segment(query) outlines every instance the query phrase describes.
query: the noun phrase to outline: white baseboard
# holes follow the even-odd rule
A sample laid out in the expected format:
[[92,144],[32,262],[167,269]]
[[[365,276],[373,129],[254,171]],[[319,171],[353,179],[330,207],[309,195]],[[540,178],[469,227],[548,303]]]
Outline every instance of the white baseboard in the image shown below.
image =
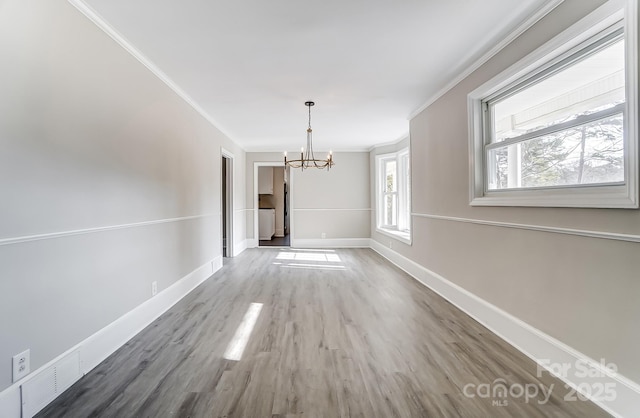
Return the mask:
[[7,418],[21,418],[22,402],[20,391],[20,387],[27,382],[62,359],[69,353],[78,350],[80,354],[80,368],[83,375],[87,373],[103,361],[195,288],[222,267],[222,257],[219,256],[199,267],[169,287],[143,303],[78,344],[36,370],[24,379],[12,385],[0,393],[0,417]]
[[348,238],[326,239],[297,239],[291,238],[291,247],[298,248],[370,248],[370,238]]
[[0,417],[13,418],[21,418],[21,403],[20,386],[17,384],[15,384],[0,392]]
[[[187,294],[201,283],[212,275],[216,273],[217,271],[223,267],[223,259],[222,255],[219,255],[214,258],[211,262],[212,269],[211,273],[207,276],[203,278],[196,284],[186,293],[181,297],[176,302],[186,295]],[[187,276],[184,278],[188,277],[200,269],[196,269],[191,273]]]
[[[640,385],[617,373],[611,373],[598,362],[577,351],[558,340],[533,327],[433,272],[372,239],[370,246],[375,251],[453,304],[486,327],[498,336],[535,361],[541,368],[546,364],[571,366],[567,372],[556,376],[591,400],[607,412],[617,417],[636,417],[640,408]],[[583,391],[593,389],[598,392],[601,387],[612,388],[616,395],[610,400],[594,398]],[[587,368],[597,377],[588,377]]]
[[240,254],[245,250],[248,248],[248,240],[246,239],[238,243],[237,242],[234,246],[234,250],[233,255],[236,256]]

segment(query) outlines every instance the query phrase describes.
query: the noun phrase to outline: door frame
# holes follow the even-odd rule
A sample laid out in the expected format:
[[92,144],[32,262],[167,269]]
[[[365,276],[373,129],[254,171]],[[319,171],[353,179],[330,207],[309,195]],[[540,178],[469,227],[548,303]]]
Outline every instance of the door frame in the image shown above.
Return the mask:
[[[233,203],[234,195],[234,171],[235,167],[233,154],[221,146],[220,151],[221,177],[220,199],[221,239],[221,252],[223,257],[232,257],[235,255],[234,226],[234,207]],[[227,250],[225,255],[224,246],[224,229],[226,225],[227,235]],[[226,173],[222,173],[222,159],[227,159],[226,169]],[[226,199],[223,198],[222,194],[226,187]],[[225,209],[221,206],[226,202]],[[226,210],[226,219],[223,215]]]
[[[254,212],[253,243],[255,247],[259,247],[259,197],[258,188],[259,174],[258,176],[259,167],[284,167],[285,165],[283,161],[261,161],[257,162],[254,162],[253,178],[253,196],[254,200],[253,204]],[[288,179],[289,205],[288,209],[289,213],[289,231],[288,229],[290,246],[293,247],[294,219],[294,205],[292,195],[294,170],[290,168]]]

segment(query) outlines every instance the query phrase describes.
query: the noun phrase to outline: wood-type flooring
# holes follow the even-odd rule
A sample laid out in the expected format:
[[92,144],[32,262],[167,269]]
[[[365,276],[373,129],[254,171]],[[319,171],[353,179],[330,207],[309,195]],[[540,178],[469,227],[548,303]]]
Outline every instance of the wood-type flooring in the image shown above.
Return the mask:
[[[539,378],[535,363],[474,320],[369,249],[312,250],[264,248],[248,250],[225,262],[225,266],[41,411],[38,417],[361,417],[599,417],[609,416],[590,401],[565,401],[568,391],[563,383],[545,373]],[[261,309],[240,360],[225,359],[225,353],[251,304],[261,304]],[[535,385],[539,395],[528,400],[518,387],[532,394]],[[505,397],[496,387],[501,384],[512,392]],[[544,393],[552,393],[546,401]]]

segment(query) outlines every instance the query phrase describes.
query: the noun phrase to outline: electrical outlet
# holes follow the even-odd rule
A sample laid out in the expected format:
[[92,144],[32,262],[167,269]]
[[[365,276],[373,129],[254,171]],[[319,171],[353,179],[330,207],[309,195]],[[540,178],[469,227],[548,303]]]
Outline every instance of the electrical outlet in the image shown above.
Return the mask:
[[326,238],[326,233],[322,232],[324,233],[321,233],[321,238],[324,239]]
[[153,281],[152,284],[152,296],[155,296],[157,294],[158,290],[157,285],[157,281]]
[[30,351],[29,349],[17,355],[13,356],[13,382],[16,382],[26,376],[30,371]]

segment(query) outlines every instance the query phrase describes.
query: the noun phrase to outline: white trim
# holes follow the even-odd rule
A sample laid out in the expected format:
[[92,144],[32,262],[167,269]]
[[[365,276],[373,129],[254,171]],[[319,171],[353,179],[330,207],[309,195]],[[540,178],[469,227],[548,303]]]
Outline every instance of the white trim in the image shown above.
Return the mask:
[[336,238],[334,239],[291,239],[291,248],[370,248],[370,238]]
[[225,156],[225,157],[233,159],[235,158],[233,153],[229,151],[222,146],[221,145],[220,150],[221,156]]
[[412,237],[410,233],[393,230],[387,230],[380,228],[376,228],[374,231],[381,234],[395,239],[408,245],[412,245]]
[[219,215],[218,213],[213,213],[211,214],[207,214],[190,216],[147,221],[132,223],[82,229],[43,234],[32,235],[28,236],[15,237],[0,239],[0,246],[5,245],[9,245],[33,241],[58,238],[84,234],[94,233],[122,229],[139,227],[166,223],[177,222],[214,216]]
[[82,0],[67,0],[72,5],[103,31],[124,49],[148,69],[211,124],[229,139],[231,135],[199,105],[182,89],[139,50],[135,47],[121,34],[114,28],[99,14],[91,7]]
[[[374,200],[376,213],[374,218],[376,231],[395,238],[410,245],[412,243],[411,220],[411,197],[410,180],[409,183],[404,175],[404,171],[407,167],[409,170],[409,179],[411,176],[411,161],[410,143],[405,147],[401,148],[389,153],[379,154],[375,155],[374,159],[375,163],[374,168]],[[396,165],[396,179],[397,185],[395,194],[397,199],[397,233],[390,228],[385,228],[381,226],[384,216],[385,194],[390,192],[384,192],[386,180],[384,170],[387,161],[395,161]],[[409,205],[405,204],[408,196]],[[404,162],[406,156],[407,163]]]
[[259,239],[251,238],[249,238],[246,240],[247,244],[247,248],[258,248],[259,246]]
[[[194,270],[170,286],[144,302],[79,343],[37,369],[26,377],[6,389],[0,393],[0,416],[8,418],[19,418],[20,414],[16,415],[15,411],[20,411],[20,386],[62,359],[68,354],[79,349],[81,371],[83,375],[90,371],[155,320],[199,285],[210,277],[222,267],[222,256],[217,256]],[[18,406],[14,405],[17,400]]]
[[[602,373],[603,377],[598,378],[598,382],[613,384],[616,392],[616,399],[611,401],[592,399],[594,403],[612,415],[620,417],[635,417],[640,409],[640,385],[619,374],[604,373],[603,369],[598,362],[524,322],[437,274],[379,243],[371,239],[371,248],[385,258],[406,272],[418,281],[434,291],[490,330],[495,334],[539,364],[544,358],[555,364],[568,364],[575,365],[579,361]],[[578,388],[581,383],[589,386],[594,383],[593,378],[584,377],[569,372],[566,376],[557,376],[574,388]]]
[[[581,186],[549,189],[529,190],[525,189],[510,191],[488,192],[481,196],[476,193],[471,199],[469,205],[474,206],[509,206],[532,207],[568,207],[591,208],[632,209],[638,209],[638,202],[631,184],[625,185],[607,186]],[[472,184],[469,189],[474,193],[474,188]],[[634,183],[633,179],[629,178],[628,183]]]
[[411,132],[407,131],[397,139],[392,141],[381,143],[375,144],[368,148],[368,152],[370,153],[377,150],[379,148],[396,145],[410,137],[410,133]]
[[457,76],[431,97],[421,106],[415,110],[409,115],[408,119],[412,119],[462,81],[497,54],[503,49],[527,30],[548,14],[565,0],[550,0],[545,3],[528,18],[519,25],[502,40],[481,57],[469,66],[466,66],[464,71]]
[[234,256],[236,256],[240,254],[248,248],[248,239],[245,239],[238,243],[235,243],[234,246]]
[[20,384],[13,384],[0,393],[0,417],[7,418],[21,418],[21,399]]
[[[639,133],[638,121],[640,116],[638,106],[639,96],[638,89],[640,85],[638,62],[639,56],[638,49],[640,45],[638,45],[638,0],[626,0],[625,5],[624,27],[626,47],[625,66],[626,79],[625,82],[627,86],[633,86],[633,88],[627,88],[627,113],[625,116],[626,129],[625,129],[628,152],[625,155],[625,176],[629,182],[629,187],[631,194],[630,198],[635,202],[635,208],[639,207],[638,185],[640,172],[640,165],[638,153],[640,131]],[[633,165],[629,160],[629,156],[633,156]],[[635,138],[631,141],[629,138]]]
[[[233,153],[220,146],[220,163],[222,169],[222,159],[226,159],[230,165],[225,174],[230,174],[226,177],[221,175],[220,214],[221,247],[223,250],[223,257],[224,255],[224,237],[222,236],[222,232],[226,225],[228,230],[227,235],[227,241],[232,244],[228,248],[228,257],[233,257],[237,254],[235,250],[235,211],[234,207],[235,191],[235,159]],[[226,178],[227,196],[228,199],[226,207],[228,214],[228,221],[222,216],[223,212],[222,203],[224,200],[222,194],[223,186],[221,181]],[[246,223],[246,219],[242,220]]]
[[[469,93],[467,98],[470,163],[469,178],[469,201],[471,206],[514,206],[547,207],[639,208],[637,185],[638,168],[637,143],[637,86],[637,7],[634,0],[610,0],[511,66]],[[626,60],[629,64],[626,73],[625,151],[625,184],[621,185],[575,185],[552,188],[505,190],[485,190],[485,135],[483,124],[483,100],[488,97],[501,91],[519,81],[527,79],[549,67],[559,58],[623,19],[625,26]]]
[[610,232],[565,228],[549,226],[525,224],[466,218],[428,214],[418,213],[412,213],[412,216],[451,221],[484,225],[519,229],[536,231],[571,235],[603,239],[633,242],[640,242],[640,235],[630,234],[625,234]]

